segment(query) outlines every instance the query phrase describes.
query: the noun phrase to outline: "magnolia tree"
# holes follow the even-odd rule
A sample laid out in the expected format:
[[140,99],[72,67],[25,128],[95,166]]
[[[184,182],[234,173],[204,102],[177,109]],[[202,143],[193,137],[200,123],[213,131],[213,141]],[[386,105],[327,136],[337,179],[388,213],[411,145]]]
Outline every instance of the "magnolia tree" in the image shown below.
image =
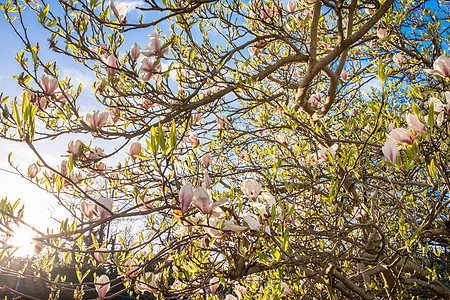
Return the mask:
[[[450,60],[446,55],[448,9],[438,2],[395,0],[376,1],[338,0],[260,1],[193,1],[173,0],[140,2],[132,15],[126,3],[91,0],[47,2],[39,0],[3,3],[4,15],[25,46],[15,57],[23,72],[14,76],[24,93],[2,97],[2,138],[25,144],[36,154],[36,162],[27,167],[9,157],[22,176],[49,193],[67,211],[59,230],[41,232],[23,220],[20,205],[3,200],[0,206],[0,231],[9,232],[13,223],[34,228],[37,253],[19,272],[7,267],[16,248],[3,247],[0,263],[3,271],[31,278],[50,288],[48,296],[55,299],[62,290],[79,299],[93,296],[109,300],[120,294],[163,299],[344,299],[399,299],[450,298],[448,266],[450,168],[449,164]],[[69,76],[63,77],[55,59],[67,55],[96,77],[91,87],[74,84]],[[65,136],[72,138],[65,149],[60,149],[61,165],[52,165],[37,146]],[[43,54],[44,42],[38,43],[30,38],[32,15],[47,35],[47,45],[56,55]],[[53,268],[56,262],[70,266],[77,275],[74,280]],[[94,93],[90,99],[82,95],[86,89]],[[86,106],[98,108],[86,114]],[[142,220],[142,227],[131,226]],[[8,245],[8,234],[2,244]]]

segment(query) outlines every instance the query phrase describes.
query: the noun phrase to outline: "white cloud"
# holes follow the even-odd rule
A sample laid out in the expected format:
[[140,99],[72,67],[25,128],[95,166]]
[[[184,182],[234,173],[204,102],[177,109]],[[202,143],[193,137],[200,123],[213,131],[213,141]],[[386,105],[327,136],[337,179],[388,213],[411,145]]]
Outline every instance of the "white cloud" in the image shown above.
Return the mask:
[[142,1],[122,1],[125,2],[128,8],[127,10],[127,14],[142,14],[143,12],[139,10],[136,9],[136,7],[144,7],[145,3]]
[[80,84],[82,84],[84,92],[85,91],[89,91],[93,93],[92,85],[96,79],[93,72],[89,70],[84,70],[81,68],[64,68],[62,71],[63,78],[67,76],[72,79],[71,80],[72,84],[74,84],[75,88]]

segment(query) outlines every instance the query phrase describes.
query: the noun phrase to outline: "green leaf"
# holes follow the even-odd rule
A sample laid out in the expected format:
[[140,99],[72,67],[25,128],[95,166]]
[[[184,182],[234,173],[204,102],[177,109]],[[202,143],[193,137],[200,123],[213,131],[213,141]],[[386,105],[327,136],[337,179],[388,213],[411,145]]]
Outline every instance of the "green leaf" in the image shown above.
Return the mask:
[[165,153],[166,149],[165,137],[164,132],[162,128],[161,124],[159,124],[158,129],[158,133],[157,140],[158,144],[160,147],[163,153]]
[[406,227],[403,219],[402,217],[399,221],[399,231],[402,237],[405,238],[406,236]]
[[145,156],[139,155],[135,155],[136,158],[138,158],[143,161],[147,161],[151,159]]
[[53,27],[57,24],[57,20],[53,20],[51,21],[46,25],[49,27]]
[[430,128],[434,126],[434,103],[431,102],[429,106],[428,117],[427,124],[429,128],[430,126]]
[[67,173],[70,174],[71,174],[71,173],[73,169],[73,154],[71,154],[68,161],[67,168]]
[[411,237],[411,239],[410,243],[412,244],[416,241],[420,234],[422,229],[422,226],[418,226],[420,227],[415,231]]
[[434,160],[431,160],[430,164],[428,165],[428,169],[430,174],[434,179],[438,179],[436,168],[435,163],[434,165]]
[[17,106],[15,99],[13,102],[13,113],[14,119],[16,123],[19,127],[21,126],[21,122]]
[[27,91],[24,91],[23,95],[22,104],[22,117],[25,123],[27,122],[29,118],[30,110],[29,108],[30,104],[28,93]]
[[171,130],[169,136],[169,147],[170,149],[174,149],[176,145],[177,139],[177,133],[176,129],[175,122],[172,122]]
[[151,133],[151,137],[150,150],[154,153],[152,154],[156,155],[158,148],[157,138],[157,134],[155,129],[156,128],[152,127],[150,133]]

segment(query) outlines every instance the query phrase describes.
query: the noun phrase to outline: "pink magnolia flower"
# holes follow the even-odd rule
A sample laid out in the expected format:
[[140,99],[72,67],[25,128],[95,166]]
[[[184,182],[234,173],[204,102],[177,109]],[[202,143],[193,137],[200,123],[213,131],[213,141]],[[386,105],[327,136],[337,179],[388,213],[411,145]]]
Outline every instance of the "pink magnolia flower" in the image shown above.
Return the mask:
[[259,49],[253,45],[250,45],[248,49],[250,56],[255,56],[259,54]]
[[143,81],[147,82],[152,79],[159,81],[161,80],[161,75],[157,73],[161,71],[161,64],[155,65],[151,59],[146,57],[142,60],[142,64],[139,71],[145,74],[139,78]]
[[[280,19],[282,17],[280,7],[274,3],[273,3],[271,7],[272,15],[272,17],[276,19]],[[282,5],[281,7],[282,10]],[[279,4],[281,5],[283,4]]]
[[206,154],[204,155],[203,155],[201,159],[203,164],[205,168],[208,168],[211,163],[211,158],[210,154]]
[[[445,104],[440,100],[436,98],[432,97],[431,97],[428,102],[428,104],[430,107],[432,103],[433,105],[433,110],[438,113],[439,113],[443,112],[448,114],[450,111],[450,105],[446,104]],[[448,101],[450,97],[449,92],[445,92],[445,96],[447,100]]]
[[[72,172],[69,176],[70,180],[75,184],[76,184],[83,180],[83,176],[80,172],[74,173],[76,172]],[[67,184],[69,184],[69,182],[64,183]]]
[[101,263],[107,260],[109,253],[105,251],[109,251],[105,248],[99,248],[97,252],[96,250],[94,253],[94,257],[97,261]]
[[86,158],[89,160],[98,160],[102,158],[107,155],[102,151],[104,150],[98,147],[94,147],[96,148],[89,150],[86,154]]
[[297,9],[296,3],[292,1],[289,1],[288,5],[287,6],[288,10],[290,13],[294,13]]
[[394,128],[394,126],[392,122],[391,122],[388,127],[388,132],[391,132]]
[[388,135],[389,139],[394,142],[398,144],[405,144],[410,145],[413,143],[414,137],[410,131],[406,129],[402,128],[396,128],[391,131]]
[[283,295],[288,296],[292,296],[293,294],[293,292],[288,285],[284,282],[281,283],[281,287],[283,290]]
[[382,29],[383,28],[378,28],[377,31],[377,37],[380,39],[385,39],[387,35],[387,34],[386,30]]
[[227,115],[226,117],[223,113],[220,117],[217,117],[217,124],[218,130],[225,129],[227,128],[230,123],[228,120]]
[[135,265],[133,265],[132,259],[130,259],[126,261],[123,266],[126,267],[126,271],[128,275],[128,278],[133,278],[137,275],[139,274],[139,266]]
[[119,62],[117,58],[114,54],[111,54],[107,59],[107,63],[108,67],[107,68],[107,72],[109,75],[113,75],[117,73],[118,71],[119,66]]
[[340,75],[343,81],[347,81],[348,77],[348,72],[345,70],[343,70]]
[[394,63],[399,64],[397,65],[402,66],[404,63],[404,58],[402,54],[400,53],[396,53],[395,55],[394,53],[393,59]]
[[106,165],[102,162],[97,162],[90,167],[90,171],[97,174],[101,175],[104,174],[107,169]]
[[203,184],[201,185],[208,189],[212,189],[211,188],[212,183],[210,178],[206,170],[204,172]]
[[148,210],[153,208],[153,204],[152,206],[151,201],[146,195],[143,200],[139,195],[137,198],[136,196],[136,205],[138,210],[141,211],[148,211]]
[[48,74],[43,74],[40,79],[40,84],[43,89],[44,92],[49,95],[54,95],[56,91],[59,86],[59,83],[57,79],[55,78],[50,78],[46,75]]
[[433,64],[433,69],[425,69],[424,71],[432,75],[436,74],[444,78],[446,78],[450,77],[450,58],[445,56],[446,55],[441,55]]
[[276,200],[274,196],[268,192],[262,192],[261,195],[261,199],[265,200],[266,201],[271,205],[275,205],[276,204]]
[[131,48],[130,52],[130,56],[135,59],[136,59],[140,56],[141,52],[142,51],[140,46],[135,42]]
[[98,279],[97,277],[96,285],[96,289],[98,293],[98,297],[100,298],[104,298],[109,290],[110,289],[110,285],[108,276],[104,275],[101,275]]
[[338,144],[335,144],[330,147],[326,148],[321,148],[317,153],[317,158],[316,162],[320,164],[324,163],[328,161],[328,152],[334,159],[335,157],[335,155],[338,148]]
[[220,284],[220,282],[219,278],[215,277],[214,277],[212,278],[211,278],[209,282],[210,286],[211,292],[214,293],[216,292]]
[[116,107],[111,110],[110,111],[110,117],[112,122],[115,123],[119,120],[121,114],[119,109]]
[[63,160],[60,165],[60,166],[57,167],[58,172],[62,175],[65,176],[67,175],[67,170],[68,160]]
[[[115,201],[111,198],[107,197],[100,197],[95,205],[94,209],[100,219],[105,219],[110,214],[107,210],[112,211],[113,207],[113,202]],[[99,205],[100,204],[101,204],[108,209],[106,209]]]
[[110,8],[111,11],[120,24],[125,24],[126,22],[126,20],[127,6],[125,2],[122,2],[116,6],[112,0],[110,0],[109,4]]
[[148,110],[149,109],[157,107],[160,104],[156,103],[152,102],[153,101],[147,98],[143,98],[142,105],[143,108]]
[[182,187],[181,188],[179,192],[179,201],[181,205],[181,210],[183,214],[187,212],[188,211],[193,199],[193,197],[194,191],[192,186],[189,182]]
[[382,150],[386,160],[394,164],[396,163],[396,156],[397,158],[399,148],[398,147],[395,143],[388,139],[385,144],[382,148]]
[[[40,97],[36,94],[31,92],[29,92],[30,102],[37,106],[38,106],[39,110],[45,110],[48,106],[48,97]],[[22,95],[23,97],[23,94]]]
[[28,168],[28,174],[31,179],[35,178],[39,172],[40,171],[40,167],[35,163],[31,164]]
[[437,125],[440,126],[442,125],[444,118],[445,115],[449,115],[450,113],[450,92],[446,91],[444,94],[446,99],[447,104],[445,104],[438,99],[433,97],[430,98],[428,104],[430,107],[432,103],[433,105],[433,109],[438,115],[436,121]]
[[262,225],[259,220],[259,217],[256,215],[252,213],[244,213],[240,215],[247,225],[249,229],[256,231],[258,231],[261,229]]
[[71,139],[68,144],[68,152],[73,154],[74,156],[78,156],[80,153],[81,148],[83,144],[84,143],[80,140],[75,140]]
[[101,55],[105,55],[107,52],[108,46],[104,43],[100,43],[97,48],[97,52],[101,54]]
[[216,202],[212,201],[210,192],[203,187],[198,187],[194,190],[192,204],[198,208],[203,214],[209,214],[216,208],[228,202],[228,198],[223,198]]
[[280,143],[280,144],[287,145],[289,144],[289,138],[285,132],[282,132],[278,133],[276,137],[276,141]]
[[[245,294],[247,293],[248,289],[248,287],[238,284],[237,284],[234,289],[234,290],[238,296],[240,298],[238,299],[243,299]],[[226,300],[228,300],[227,298]]]
[[367,214],[366,210],[362,207],[357,207],[354,212],[355,214],[355,219],[357,219],[361,220],[365,218]]
[[106,78],[104,77],[102,77],[97,80],[99,80],[98,84],[96,88],[96,92],[99,93],[103,93],[106,88],[108,82]]
[[83,200],[81,203],[81,209],[83,214],[89,219],[93,217],[94,211],[94,204],[90,203],[87,203],[87,202]]
[[56,101],[63,103],[67,102],[68,99],[72,99],[73,95],[73,91],[70,89],[66,89],[66,90],[61,92],[57,92],[55,93]]
[[257,198],[261,191],[261,184],[257,181],[254,179],[245,179],[241,184],[241,189],[243,193],[243,194],[252,199]]
[[[216,217],[212,216],[209,220],[205,220],[205,230],[210,236],[218,238],[222,238],[224,234],[223,235],[222,231],[227,232],[231,231],[236,232],[241,232],[246,231],[249,229],[246,227],[235,224],[233,220],[226,220]],[[222,230],[220,230],[215,228],[219,228]]]
[[202,113],[197,113],[196,115],[195,113],[194,122],[198,123],[202,118]]
[[85,121],[88,126],[94,129],[98,129],[108,124],[109,118],[109,112],[104,112],[100,113],[100,111],[96,111],[94,112],[88,113],[85,117]]
[[[154,273],[148,272],[144,274],[143,275],[143,279],[138,281],[136,284],[136,287],[139,291],[144,292],[146,291],[150,293],[155,293],[158,288],[157,281],[159,281],[160,274],[156,275]],[[145,283],[148,281],[148,278],[151,278],[149,283]]]
[[201,241],[201,243],[202,247],[207,248],[209,248],[210,243],[210,239],[209,235],[204,235]]
[[152,34],[147,35],[149,36],[151,42],[146,46],[145,51],[141,51],[143,55],[148,57],[157,56],[161,54],[165,54],[166,56],[169,52],[169,48],[168,47],[164,48],[162,48],[162,36],[156,33]]
[[189,136],[185,137],[184,138],[183,140],[187,143],[189,143],[194,147],[198,146],[200,142],[196,134],[190,131]]
[[411,114],[407,114],[406,117],[406,121],[409,126],[409,129],[411,129],[415,131],[417,133],[426,132],[426,127],[419,119],[416,115]]
[[271,9],[269,8],[261,8],[263,9],[259,9],[260,13],[260,15],[261,19],[265,20],[269,19],[272,15],[273,13]]
[[138,155],[141,153],[141,143],[137,141],[131,144],[129,149],[129,153],[133,160],[137,157],[135,156]]
[[294,222],[294,214],[292,214],[286,219],[286,223],[288,223],[289,224]]
[[322,96],[320,93],[316,93],[312,95],[311,96],[309,100],[309,103],[312,107],[317,108],[319,106]]

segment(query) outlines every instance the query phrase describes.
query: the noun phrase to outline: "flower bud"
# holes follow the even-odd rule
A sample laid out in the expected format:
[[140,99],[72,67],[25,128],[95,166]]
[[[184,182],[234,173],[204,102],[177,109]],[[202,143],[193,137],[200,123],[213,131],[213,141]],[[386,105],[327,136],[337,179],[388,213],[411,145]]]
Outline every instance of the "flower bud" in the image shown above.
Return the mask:
[[35,163],[34,163],[30,165],[28,169],[28,174],[31,179],[35,178],[38,173],[39,173],[40,169],[40,167]]
[[410,145],[413,143],[414,137],[410,131],[406,129],[402,128],[395,128],[397,129],[393,129],[388,135],[390,139],[391,140],[396,143],[399,144],[403,144]]
[[110,253],[104,252],[108,250],[105,248],[99,248],[98,250],[100,251],[94,251],[94,258],[100,263],[104,262],[108,258],[109,254]]
[[203,155],[201,159],[203,164],[205,168],[208,168],[211,163],[211,158],[210,154],[206,154],[204,155]]
[[[105,219],[109,214],[108,210],[112,212],[114,199],[107,197],[101,197],[97,200],[98,204],[95,204],[95,210],[100,219]],[[99,205],[100,204],[102,204],[105,208]]]
[[104,298],[109,290],[110,288],[110,283],[107,283],[110,281],[107,275],[101,275],[96,281],[96,289],[98,293],[98,297],[100,298]]
[[287,6],[288,10],[290,13],[294,13],[297,9],[297,7],[295,3],[296,2],[290,1],[289,2]]
[[135,42],[131,48],[130,52],[130,56],[135,59],[136,59],[140,56],[141,52],[141,47],[136,43]]
[[131,144],[129,149],[129,153],[133,160],[137,157],[135,156],[138,155],[141,153],[141,143],[136,141]]
[[68,144],[68,152],[73,154],[74,156],[78,156],[80,153],[80,148],[83,144],[81,140],[75,140],[71,139]]
[[93,217],[94,211],[94,205],[91,203],[87,203],[86,201],[82,201],[81,204],[81,209],[83,214],[89,219]]
[[257,181],[254,179],[247,179],[243,181],[241,185],[241,189],[244,194],[245,195],[250,198],[257,198],[261,190],[261,184]]
[[397,65],[402,66],[404,63],[404,58],[402,54],[400,53],[396,53],[395,55],[394,53],[393,59],[394,63],[399,64]]
[[386,30],[382,29],[383,28],[378,28],[377,31],[377,37],[380,39],[385,39],[387,35],[387,34]]
[[183,214],[187,212],[188,211],[190,206],[193,199],[193,193],[194,193],[192,185],[189,183],[187,183],[180,189],[179,194],[179,199],[181,206],[181,210]]
[[110,117],[112,122],[115,123],[119,120],[121,114],[119,109],[116,107],[111,110],[110,111]]

